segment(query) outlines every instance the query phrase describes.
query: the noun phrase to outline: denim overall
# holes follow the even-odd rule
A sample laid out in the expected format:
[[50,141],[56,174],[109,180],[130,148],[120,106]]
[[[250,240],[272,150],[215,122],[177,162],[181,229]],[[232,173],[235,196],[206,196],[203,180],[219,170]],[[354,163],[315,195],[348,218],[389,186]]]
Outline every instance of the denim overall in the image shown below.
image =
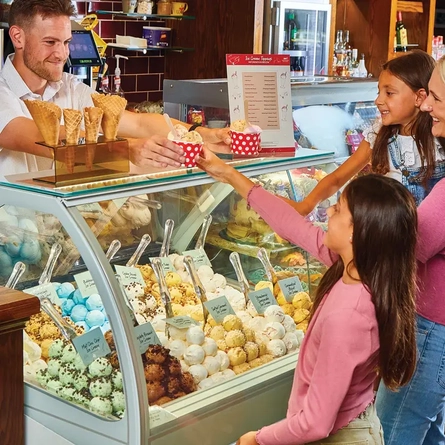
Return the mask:
[[388,147],[392,162],[395,168],[401,171],[402,175],[402,183],[410,192],[414,197],[417,207],[429,193],[437,182],[439,182],[445,175],[445,161],[438,162],[431,177],[427,182],[426,190],[422,184],[422,180],[418,178],[421,168],[417,167],[406,166],[404,162],[404,157],[397,141],[397,135],[396,135],[390,139],[388,143]]

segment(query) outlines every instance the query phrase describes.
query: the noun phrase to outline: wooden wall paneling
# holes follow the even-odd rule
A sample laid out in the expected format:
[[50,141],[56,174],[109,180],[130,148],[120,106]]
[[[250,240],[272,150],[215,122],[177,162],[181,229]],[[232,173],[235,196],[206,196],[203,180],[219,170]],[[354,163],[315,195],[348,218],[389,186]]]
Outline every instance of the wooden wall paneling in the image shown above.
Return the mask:
[[263,0],[256,0],[254,10],[254,34],[253,49],[253,53],[258,54],[262,54],[263,36],[264,13],[265,1]]
[[428,38],[425,50],[430,54],[432,54],[432,41],[434,33],[435,16],[436,6],[436,0],[424,0],[424,12],[428,18]]
[[[174,46],[194,47],[195,51],[181,54],[169,53],[166,58],[166,68],[165,77],[172,79],[217,78],[226,77],[225,54],[230,53],[252,53],[254,49],[255,8],[256,0],[228,0],[220,1],[198,0],[189,0],[189,14],[195,16],[196,20],[167,22],[170,27],[174,28]],[[258,41],[263,30],[258,30]]]
[[329,38],[330,40],[328,58],[328,74],[333,76],[333,64],[332,64],[334,52],[334,46],[336,38],[336,28],[337,6],[337,0],[330,0],[331,8],[331,15],[330,34]]

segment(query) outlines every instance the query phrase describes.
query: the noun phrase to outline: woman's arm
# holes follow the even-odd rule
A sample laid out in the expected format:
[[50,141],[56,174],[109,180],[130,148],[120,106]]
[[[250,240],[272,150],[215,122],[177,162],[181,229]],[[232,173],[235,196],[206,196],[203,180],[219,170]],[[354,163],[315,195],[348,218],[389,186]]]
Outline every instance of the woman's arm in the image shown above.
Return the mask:
[[342,186],[364,168],[370,160],[372,151],[369,144],[366,140],[362,140],[356,152],[352,155],[334,171],[321,180],[308,196],[301,202],[288,201],[301,215],[305,216],[311,212],[316,206],[320,202],[335,194]]

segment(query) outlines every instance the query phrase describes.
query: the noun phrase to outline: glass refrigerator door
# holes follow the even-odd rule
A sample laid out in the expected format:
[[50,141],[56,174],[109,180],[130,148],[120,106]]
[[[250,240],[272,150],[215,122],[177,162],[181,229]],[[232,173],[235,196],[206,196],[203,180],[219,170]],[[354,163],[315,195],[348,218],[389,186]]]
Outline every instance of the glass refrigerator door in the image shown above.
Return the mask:
[[290,2],[281,2],[279,6],[279,30],[275,34],[279,45],[275,45],[275,52],[291,55],[291,72],[295,75],[305,75],[326,74],[328,71],[328,62],[329,40],[331,5],[319,5]]

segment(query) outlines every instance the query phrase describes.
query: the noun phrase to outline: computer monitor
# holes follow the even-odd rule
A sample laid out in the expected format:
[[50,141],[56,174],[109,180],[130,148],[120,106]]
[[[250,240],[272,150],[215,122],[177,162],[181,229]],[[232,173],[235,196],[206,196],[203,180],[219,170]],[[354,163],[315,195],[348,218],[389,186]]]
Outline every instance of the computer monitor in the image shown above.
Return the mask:
[[83,30],[72,30],[72,39],[69,44],[70,54],[67,62],[69,67],[80,66],[101,66],[101,61],[100,56],[91,31]]

